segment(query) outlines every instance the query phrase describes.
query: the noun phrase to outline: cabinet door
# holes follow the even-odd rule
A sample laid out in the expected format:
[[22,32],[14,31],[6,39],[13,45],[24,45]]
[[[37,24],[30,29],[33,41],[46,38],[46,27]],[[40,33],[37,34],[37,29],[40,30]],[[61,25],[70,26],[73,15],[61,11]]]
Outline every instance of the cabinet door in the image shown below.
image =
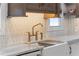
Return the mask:
[[75,43],[77,44],[72,44],[71,47],[72,53],[71,51],[71,56],[79,56],[79,43]]
[[51,46],[44,48],[43,53],[44,56],[68,56],[69,54],[69,48],[67,44],[68,43],[62,43],[64,44],[54,45],[56,46]]
[[46,13],[44,13],[44,19],[46,19],[46,20],[50,18],[52,18],[59,17],[61,9],[60,6],[60,4],[56,3],[51,4],[53,3],[47,5],[48,8],[47,9],[48,12]]
[[25,16],[26,11],[25,10],[25,4],[21,3],[9,3],[8,6],[8,16]]

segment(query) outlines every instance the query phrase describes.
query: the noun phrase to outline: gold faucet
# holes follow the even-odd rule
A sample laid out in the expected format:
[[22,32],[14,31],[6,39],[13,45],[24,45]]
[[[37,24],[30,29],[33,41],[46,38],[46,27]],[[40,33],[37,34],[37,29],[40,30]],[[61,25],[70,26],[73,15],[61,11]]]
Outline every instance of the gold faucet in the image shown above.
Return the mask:
[[[31,32],[25,32],[28,33],[28,42],[31,42],[31,36],[36,36],[35,37],[36,42],[38,39],[38,32],[37,30],[34,35],[34,29],[34,28],[39,25],[43,26],[42,27],[44,26],[40,23],[37,24],[32,27],[32,35],[29,33]],[[41,31],[40,36],[41,34],[41,41],[43,38],[43,33]]]

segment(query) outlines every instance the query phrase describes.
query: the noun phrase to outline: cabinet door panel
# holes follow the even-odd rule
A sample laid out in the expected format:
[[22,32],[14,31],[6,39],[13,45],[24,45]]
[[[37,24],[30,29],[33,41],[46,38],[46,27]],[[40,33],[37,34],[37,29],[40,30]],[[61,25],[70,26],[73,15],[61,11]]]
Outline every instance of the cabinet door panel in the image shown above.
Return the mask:
[[24,4],[20,3],[9,3],[8,6],[8,16],[25,16],[25,11]]
[[79,43],[75,43],[77,44],[72,44],[71,47],[72,53],[71,51],[71,56],[79,56]]
[[62,44],[54,46],[46,47],[43,51],[43,55],[46,56],[68,56],[69,54],[69,48],[67,44],[68,43],[63,43],[65,44]]

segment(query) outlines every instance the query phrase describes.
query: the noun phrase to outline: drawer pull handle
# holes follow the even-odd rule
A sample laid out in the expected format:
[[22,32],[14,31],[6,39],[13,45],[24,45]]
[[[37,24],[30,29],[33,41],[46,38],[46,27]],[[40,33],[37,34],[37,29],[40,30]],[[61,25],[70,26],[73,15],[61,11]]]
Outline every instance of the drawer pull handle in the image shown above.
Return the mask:
[[36,56],[41,56],[41,54],[37,54]]

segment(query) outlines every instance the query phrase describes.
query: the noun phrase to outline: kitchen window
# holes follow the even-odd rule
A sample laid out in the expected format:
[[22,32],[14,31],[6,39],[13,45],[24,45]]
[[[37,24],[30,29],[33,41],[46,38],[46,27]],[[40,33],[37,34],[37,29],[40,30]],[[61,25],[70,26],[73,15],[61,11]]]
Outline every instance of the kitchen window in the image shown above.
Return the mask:
[[60,19],[56,18],[50,18],[49,21],[50,22],[49,25],[52,26],[59,26],[60,24]]
[[49,28],[51,28],[51,30],[63,30],[64,28],[65,27],[61,24],[64,19],[65,18],[51,18],[48,20],[49,24]]

